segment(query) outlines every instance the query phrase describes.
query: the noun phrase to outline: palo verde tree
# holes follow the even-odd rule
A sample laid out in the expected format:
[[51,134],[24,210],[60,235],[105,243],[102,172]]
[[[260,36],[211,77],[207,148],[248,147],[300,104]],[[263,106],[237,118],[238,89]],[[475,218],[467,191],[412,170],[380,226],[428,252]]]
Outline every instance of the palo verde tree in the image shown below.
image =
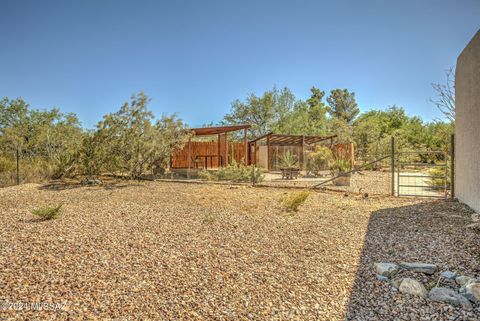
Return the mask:
[[20,98],[12,100],[4,97],[0,102],[0,144],[3,150],[9,150],[18,151],[21,157],[35,160],[35,164],[40,167],[36,169],[32,169],[32,171],[51,178],[58,178],[72,174],[75,169],[75,165],[78,154],[78,146],[81,141],[82,131],[77,117],[73,114],[65,114],[54,108],[50,110],[41,110],[31,109],[27,103]]
[[[133,94],[129,103],[127,102],[115,113],[105,115],[103,120],[98,124],[98,128],[92,139],[99,149],[93,152],[100,157],[103,168],[113,174],[127,175],[131,178],[137,178],[156,167],[165,166],[166,160],[173,151],[182,147],[188,138],[188,134],[183,125],[182,121],[175,116],[164,116],[154,124],[154,116],[152,112],[148,111],[147,106],[150,100],[144,93]],[[86,142],[88,148],[89,142]]]

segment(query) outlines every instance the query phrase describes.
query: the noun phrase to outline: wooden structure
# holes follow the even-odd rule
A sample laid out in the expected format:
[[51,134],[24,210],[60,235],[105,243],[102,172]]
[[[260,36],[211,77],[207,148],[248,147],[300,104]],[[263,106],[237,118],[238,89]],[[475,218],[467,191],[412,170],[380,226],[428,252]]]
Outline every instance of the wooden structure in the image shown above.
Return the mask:
[[[170,167],[173,169],[198,169],[217,168],[225,166],[233,160],[240,162],[248,162],[248,149],[247,130],[252,126],[248,125],[234,125],[230,126],[206,127],[191,129],[193,137],[216,136],[216,141],[189,141],[182,150],[178,151],[172,155]],[[238,131],[243,129],[243,142],[229,142],[228,137],[228,133]]]
[[334,139],[338,136],[334,135],[326,136],[302,135],[288,135],[270,133],[257,138],[249,142],[249,163],[265,169],[269,171],[276,171],[281,170],[281,159],[285,153],[290,152],[298,161],[298,168],[303,169],[306,162],[305,156],[308,151],[314,150],[315,145],[326,142],[335,154],[344,158],[350,159],[353,165],[354,160],[353,155],[354,155],[353,144],[335,144]]

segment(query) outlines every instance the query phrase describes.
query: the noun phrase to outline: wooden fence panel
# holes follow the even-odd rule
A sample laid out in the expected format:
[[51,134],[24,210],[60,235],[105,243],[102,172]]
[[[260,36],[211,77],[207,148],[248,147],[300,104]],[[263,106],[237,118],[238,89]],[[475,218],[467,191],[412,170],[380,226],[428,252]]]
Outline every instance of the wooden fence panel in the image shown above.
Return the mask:
[[[225,142],[220,138],[220,145],[218,141],[200,142],[190,142],[191,168],[195,168],[195,164],[194,161],[197,156],[216,156],[214,157],[207,157],[208,168],[219,168],[219,159],[218,155],[222,156],[222,162],[224,167],[226,165],[225,154]],[[228,162],[234,160],[238,163],[244,161],[244,144],[240,142],[228,142]],[[172,156],[172,168],[188,168],[189,145],[187,143],[182,150],[175,152]],[[205,167],[205,157],[199,157],[198,167],[201,168]],[[220,147],[220,153],[218,152]]]

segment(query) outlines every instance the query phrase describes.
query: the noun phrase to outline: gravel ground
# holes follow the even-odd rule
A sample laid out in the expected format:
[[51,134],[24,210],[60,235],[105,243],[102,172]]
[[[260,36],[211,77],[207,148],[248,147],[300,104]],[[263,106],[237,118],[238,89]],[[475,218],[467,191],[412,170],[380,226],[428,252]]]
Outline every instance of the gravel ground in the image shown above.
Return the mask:
[[[391,192],[391,172],[375,171],[360,171],[362,172],[354,173],[351,177],[351,185],[347,187],[336,186],[331,182],[325,184],[324,187],[331,190],[345,191],[355,193],[368,193],[371,195],[389,195]],[[312,187],[326,180],[331,178],[331,175],[324,178],[299,178],[295,180],[282,180],[280,179],[262,182],[261,185],[270,186],[276,186],[308,187]]]
[[[287,193],[285,189],[151,182],[142,182],[99,187],[88,187],[56,185],[44,186],[31,184],[0,189],[0,301],[18,304],[0,306],[0,319],[44,320],[49,319],[84,319],[257,320],[345,320],[447,320],[470,313],[471,321],[479,317],[480,310],[467,311],[395,293],[386,284],[375,279],[372,264],[377,261],[426,261],[437,264],[442,268],[459,269],[469,274],[479,276],[479,235],[464,229],[471,213],[458,203],[432,202],[385,197],[363,197],[336,193],[312,193],[296,215],[283,211],[280,201]],[[64,203],[62,217],[51,221],[37,221],[29,211],[39,205]],[[62,304],[62,310],[19,310],[18,303],[45,302]]]

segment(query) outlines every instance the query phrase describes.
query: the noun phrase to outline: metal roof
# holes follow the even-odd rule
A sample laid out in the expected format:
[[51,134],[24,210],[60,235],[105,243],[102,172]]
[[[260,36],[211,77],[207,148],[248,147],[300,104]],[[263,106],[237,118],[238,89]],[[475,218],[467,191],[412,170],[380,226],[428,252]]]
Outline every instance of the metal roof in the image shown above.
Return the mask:
[[195,135],[196,136],[203,136],[214,135],[235,131],[245,129],[247,129],[251,127],[251,125],[243,124],[241,125],[222,126],[212,127],[208,127],[194,128],[190,129]]
[[294,135],[276,134],[271,133],[264,135],[253,140],[248,143],[253,143],[263,138],[268,138],[270,145],[302,145],[304,141],[306,145],[313,144],[330,139],[337,137],[337,135],[324,136],[308,135]]

